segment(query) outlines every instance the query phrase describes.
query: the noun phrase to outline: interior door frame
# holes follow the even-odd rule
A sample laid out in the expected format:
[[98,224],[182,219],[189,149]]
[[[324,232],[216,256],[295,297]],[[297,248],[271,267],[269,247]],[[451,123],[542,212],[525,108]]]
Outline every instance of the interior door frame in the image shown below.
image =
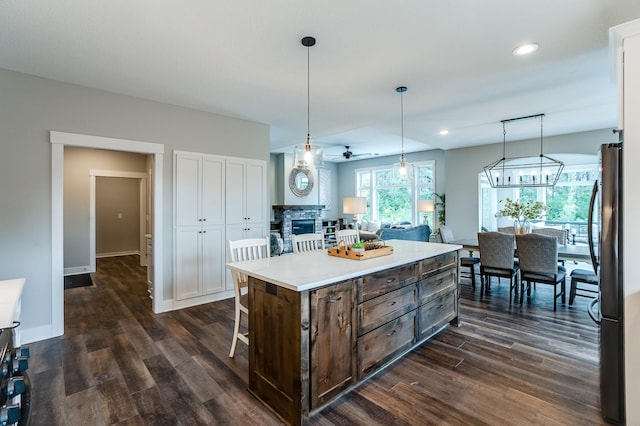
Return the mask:
[[69,146],[139,153],[153,155],[152,176],[153,206],[151,210],[153,212],[152,233],[154,240],[153,260],[152,264],[154,281],[152,307],[155,314],[163,311],[163,226],[163,175],[164,145],[155,143],[54,131],[50,131],[50,141],[52,148],[52,175],[51,184],[52,220],[51,253],[51,337],[63,335],[64,331],[64,248],[64,204],[63,200],[64,178],[64,147]]
[[146,221],[147,215],[146,207],[147,193],[147,177],[146,173],[109,170],[96,170],[92,169],[89,172],[90,188],[89,244],[90,272],[96,272],[96,177],[103,177],[139,179],[139,241],[138,248],[140,252],[140,266],[146,266],[146,241],[145,237],[147,225]]

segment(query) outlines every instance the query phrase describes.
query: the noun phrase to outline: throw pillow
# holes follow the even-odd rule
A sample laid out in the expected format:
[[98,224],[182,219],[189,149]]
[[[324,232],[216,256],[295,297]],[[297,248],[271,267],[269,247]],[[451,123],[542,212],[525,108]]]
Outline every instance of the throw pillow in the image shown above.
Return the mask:
[[368,231],[368,220],[362,220],[360,224],[360,230],[366,231],[367,229]]
[[371,232],[375,232],[379,230],[381,226],[381,222],[379,221],[369,221],[367,230]]

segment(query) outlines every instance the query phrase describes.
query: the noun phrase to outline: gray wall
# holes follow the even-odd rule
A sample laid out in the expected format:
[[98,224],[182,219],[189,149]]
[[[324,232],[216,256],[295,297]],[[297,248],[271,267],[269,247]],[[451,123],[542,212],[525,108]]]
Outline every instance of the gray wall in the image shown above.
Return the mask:
[[[147,156],[134,153],[100,150],[72,147],[66,147],[64,157],[64,269],[83,267],[90,265],[89,252],[89,219],[90,197],[89,173],[91,169],[102,170],[145,173],[147,166]],[[117,225],[116,229],[110,229],[106,215],[101,215],[99,210],[96,210],[96,219],[105,219],[102,223],[96,221],[96,254],[106,253],[118,251],[126,251],[124,247],[131,246],[130,242],[120,241],[125,245],[119,250],[115,250],[114,242],[109,242],[109,247],[101,247],[100,243],[104,241],[98,237],[110,234],[112,238],[122,225],[129,224],[130,214],[112,225]],[[132,208],[121,204],[117,197],[105,203],[106,208],[115,208],[114,203],[120,204],[122,209],[130,210]],[[106,195],[101,191],[96,191],[96,209],[100,195]],[[138,179],[128,179],[132,185],[138,186]],[[134,249],[138,250],[138,236],[135,234],[135,244]],[[137,200],[132,207],[139,211],[139,204]],[[96,178],[96,189],[103,178]],[[136,231],[139,227],[138,218],[135,218]],[[125,236],[131,233],[120,230]],[[100,228],[104,232],[97,232]]]
[[173,272],[173,155],[173,149],[249,158],[269,161],[269,129],[267,125],[96,90],[0,69],[0,141],[2,152],[0,162],[0,279],[26,277],[26,285],[23,295],[22,316],[23,330],[49,326],[51,322],[51,199],[51,146],[48,133],[52,130],[165,144],[163,206],[164,222],[162,226],[164,237],[164,300],[172,298]]
[[96,257],[141,252],[140,241],[140,185],[138,179],[110,177],[97,177],[96,182],[96,196],[95,200],[96,208]]

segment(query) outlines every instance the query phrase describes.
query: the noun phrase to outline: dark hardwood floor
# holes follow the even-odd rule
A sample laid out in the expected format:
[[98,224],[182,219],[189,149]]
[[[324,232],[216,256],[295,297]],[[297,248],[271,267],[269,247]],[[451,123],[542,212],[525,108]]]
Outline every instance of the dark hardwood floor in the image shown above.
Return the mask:
[[[146,270],[138,265],[138,256],[99,259],[93,286],[65,290],[65,336],[30,344],[31,356],[29,372],[33,383],[32,425],[110,425],[279,424],[279,420],[248,393],[247,347],[239,342],[235,359],[227,358],[233,326],[233,303],[232,299],[157,315],[153,315],[146,289]],[[312,425],[425,425],[429,424],[476,425],[570,425],[603,424],[599,413],[598,378],[598,330],[586,313],[587,299],[578,298],[572,307],[561,305],[553,312],[551,286],[538,285],[531,298],[522,305],[509,303],[508,283],[493,284],[491,294],[481,297],[467,285],[462,286],[461,327],[450,327],[372,379],[312,417]]]

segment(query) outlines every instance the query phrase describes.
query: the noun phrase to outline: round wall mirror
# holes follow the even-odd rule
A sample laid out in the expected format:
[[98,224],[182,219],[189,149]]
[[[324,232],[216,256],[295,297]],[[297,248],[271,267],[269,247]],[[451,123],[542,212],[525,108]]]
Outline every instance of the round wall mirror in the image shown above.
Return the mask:
[[296,167],[291,170],[289,177],[289,186],[292,192],[298,197],[303,197],[309,195],[309,194],[313,188],[314,181],[312,171],[307,168],[301,167]]

